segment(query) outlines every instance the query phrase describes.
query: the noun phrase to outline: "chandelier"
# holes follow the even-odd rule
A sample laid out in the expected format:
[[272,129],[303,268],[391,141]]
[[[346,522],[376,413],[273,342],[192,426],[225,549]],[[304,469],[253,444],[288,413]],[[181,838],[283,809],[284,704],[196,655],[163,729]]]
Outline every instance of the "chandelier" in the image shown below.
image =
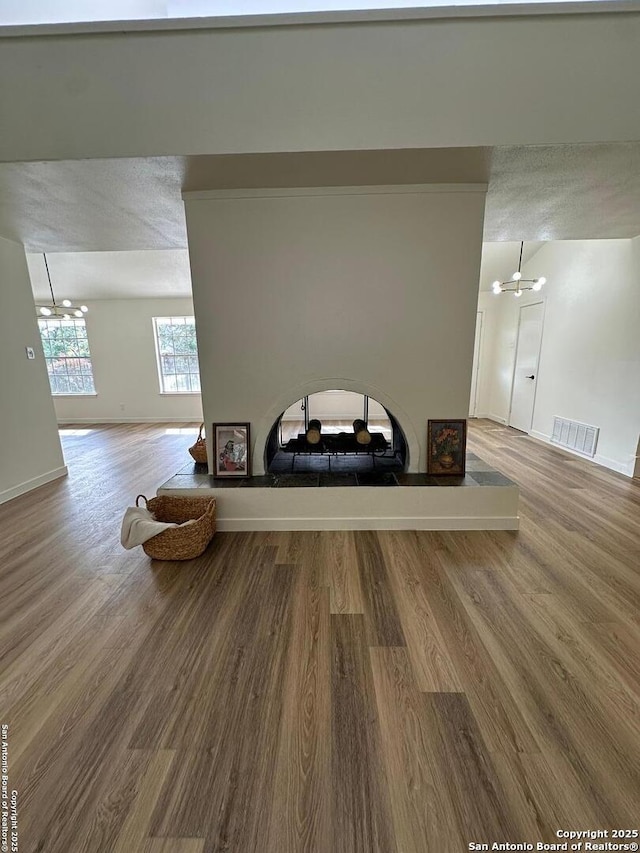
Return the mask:
[[36,304],[37,313],[42,317],[55,319],[70,320],[74,318],[82,318],[89,308],[85,305],[76,306],[68,299],[63,299],[59,306],[56,302],[45,252],[43,256],[48,281],[51,294],[51,304]]
[[520,297],[524,291],[540,291],[546,282],[546,278],[542,277],[535,279],[522,279],[521,269],[523,248],[524,243],[521,241],[521,245],[517,272],[515,272],[510,280],[505,282],[493,281],[493,293],[497,295],[503,293],[513,293],[515,297]]

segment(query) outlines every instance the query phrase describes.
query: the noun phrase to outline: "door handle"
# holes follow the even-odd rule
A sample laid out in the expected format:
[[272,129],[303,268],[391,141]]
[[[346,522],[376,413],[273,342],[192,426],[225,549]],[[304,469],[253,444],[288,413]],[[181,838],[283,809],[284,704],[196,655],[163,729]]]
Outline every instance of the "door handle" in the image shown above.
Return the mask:
[[535,375],[531,375],[529,376],[525,376],[525,378],[533,380],[534,378],[535,380]]

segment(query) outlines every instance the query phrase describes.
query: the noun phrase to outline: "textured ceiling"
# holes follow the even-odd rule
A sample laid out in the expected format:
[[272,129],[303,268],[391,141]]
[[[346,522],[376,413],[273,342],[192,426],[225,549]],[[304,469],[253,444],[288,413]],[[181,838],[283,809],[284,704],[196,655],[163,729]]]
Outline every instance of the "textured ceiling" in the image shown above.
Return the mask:
[[467,183],[488,181],[490,150],[482,148],[389,151],[327,152],[146,158],[0,164],[0,235],[23,243],[28,250],[54,252],[186,248],[187,242],[181,191],[236,188],[330,186],[452,182]]
[[[75,301],[106,299],[163,297],[190,297],[192,293],[188,253],[186,249],[165,250],[75,253],[49,253],[46,257],[54,293],[58,302],[65,298]],[[50,294],[43,254],[28,254],[27,259],[35,300],[50,300]]]
[[619,144],[507,147],[493,149],[486,208],[484,238],[487,242],[519,239],[540,241],[582,239],[629,238],[640,235],[640,142]]
[[633,237],[640,234],[640,142],[620,144],[523,147],[452,149],[178,157],[0,164],[0,235],[24,243],[28,250],[54,252],[113,251],[186,248],[186,232],[181,191],[242,187],[325,186],[443,182],[488,182],[484,241],[531,241]]
[[183,158],[149,158],[145,159],[84,160],[55,162],[0,164],[0,235],[23,243],[29,251],[98,251],[183,248],[187,245],[181,190],[186,166]]
[[640,143],[598,145],[452,149],[178,157],[0,164],[0,235],[24,243],[29,253],[29,266],[37,298],[47,297],[48,287],[41,253],[46,250],[56,296],[77,299],[189,296],[191,292],[182,191],[241,187],[326,186],[444,182],[488,183],[480,289],[489,289],[492,281],[510,274],[517,266],[519,240],[525,240],[525,259],[530,258],[544,240],[627,238],[640,235]]

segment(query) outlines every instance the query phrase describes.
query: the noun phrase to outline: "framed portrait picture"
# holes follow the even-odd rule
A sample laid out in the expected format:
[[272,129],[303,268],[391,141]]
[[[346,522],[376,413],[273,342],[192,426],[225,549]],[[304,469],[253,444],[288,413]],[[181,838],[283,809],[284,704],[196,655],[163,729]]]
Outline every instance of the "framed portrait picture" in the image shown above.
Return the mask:
[[427,450],[427,473],[431,475],[449,475],[464,476],[465,472],[466,444],[466,420],[428,420]]
[[249,477],[251,472],[250,463],[250,423],[213,423],[213,430],[215,469],[214,477]]

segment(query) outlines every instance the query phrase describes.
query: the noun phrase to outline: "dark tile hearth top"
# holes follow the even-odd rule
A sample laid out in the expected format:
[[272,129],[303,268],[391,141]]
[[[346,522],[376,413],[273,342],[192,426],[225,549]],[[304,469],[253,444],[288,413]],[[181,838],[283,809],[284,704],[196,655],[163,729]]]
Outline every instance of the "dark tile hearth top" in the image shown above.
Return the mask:
[[283,474],[283,475],[295,473],[313,473],[328,472],[330,469],[330,462],[328,457],[305,457],[300,464],[292,465],[292,457],[283,454],[275,457],[270,466],[270,473],[277,475]]
[[273,485],[277,488],[288,488],[293,487],[297,488],[304,487],[318,487],[320,475],[307,472],[298,474],[288,474],[276,475]]
[[390,472],[382,472],[372,471],[374,472],[358,473],[357,476],[358,486],[397,486],[398,482],[394,473]]
[[437,478],[431,476],[424,473],[406,473],[402,472],[396,474],[396,479],[399,485],[404,486],[433,486],[438,485]]
[[[238,485],[244,488],[269,488],[275,486],[276,476],[269,474],[264,475],[260,475],[247,478],[238,479]],[[218,481],[219,483],[219,478],[212,478],[212,484],[214,488]]]
[[489,464],[482,460],[477,459],[475,460],[471,460],[467,459],[466,464],[466,473],[468,474],[476,472],[492,472],[495,470]]
[[321,473],[319,477],[319,485],[322,487],[349,486],[358,486],[357,473],[333,473]]
[[480,485],[476,480],[469,476],[460,476],[452,475],[450,476],[444,476],[434,477],[436,487],[437,486],[469,486],[476,487]]
[[478,471],[470,473],[470,477],[480,485],[491,486],[509,486],[516,485],[514,482],[496,470],[486,470],[482,472]]
[[465,476],[431,476],[424,473],[406,473],[391,469],[384,465],[372,469],[370,461],[357,470],[346,470],[334,460],[329,471],[326,457],[311,458],[312,466],[292,472],[289,464],[276,472],[250,477],[213,477],[208,474],[206,466],[191,462],[184,465],[177,474],[162,484],[161,490],[178,490],[240,488],[289,488],[367,486],[386,487],[390,486],[415,487],[458,487],[515,486],[516,484],[474,454],[467,454],[466,464],[467,472]]

